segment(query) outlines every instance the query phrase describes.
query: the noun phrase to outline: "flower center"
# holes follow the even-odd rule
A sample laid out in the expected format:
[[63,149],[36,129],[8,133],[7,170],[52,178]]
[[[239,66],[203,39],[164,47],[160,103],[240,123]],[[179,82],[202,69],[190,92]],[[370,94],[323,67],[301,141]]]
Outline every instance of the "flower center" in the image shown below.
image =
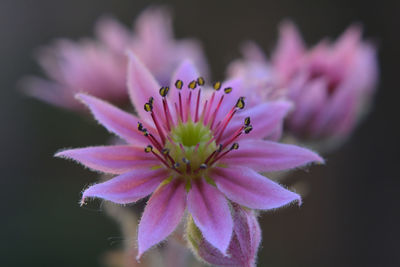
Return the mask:
[[186,170],[186,165],[188,161],[194,171],[200,169],[200,165],[204,163],[209,155],[215,151],[217,147],[216,143],[213,139],[213,134],[210,128],[199,121],[195,123],[190,120],[188,122],[179,124],[171,129],[170,136],[171,141],[167,140],[165,146],[168,149],[171,156],[175,161],[182,164],[177,168],[183,172]]
[[[170,103],[166,97],[169,91],[169,87],[162,87],[159,92],[162,98],[162,110],[153,111],[154,98],[150,97],[149,101],[144,104],[144,108],[150,115],[154,123],[155,128],[151,133],[138,121],[138,130],[148,138],[150,144],[143,150],[147,153],[151,153],[167,168],[171,170],[170,179],[176,178],[186,180],[186,189],[190,189],[191,180],[203,177],[207,181],[207,171],[222,158],[231,151],[239,148],[239,144],[235,142],[243,133],[248,134],[252,129],[249,116],[244,120],[243,124],[236,129],[227,130],[228,125],[236,113],[245,107],[244,97],[240,97],[227,114],[218,116],[224,99],[224,94],[228,94],[232,91],[231,87],[224,88],[222,93],[220,81],[214,84],[214,91],[211,97],[201,103],[201,88],[195,87],[204,85],[204,79],[200,77],[187,85],[189,91],[182,94],[183,81],[176,81],[175,86],[178,92],[175,102]],[[175,111],[175,116],[170,112]],[[219,100],[216,98],[220,95]]]

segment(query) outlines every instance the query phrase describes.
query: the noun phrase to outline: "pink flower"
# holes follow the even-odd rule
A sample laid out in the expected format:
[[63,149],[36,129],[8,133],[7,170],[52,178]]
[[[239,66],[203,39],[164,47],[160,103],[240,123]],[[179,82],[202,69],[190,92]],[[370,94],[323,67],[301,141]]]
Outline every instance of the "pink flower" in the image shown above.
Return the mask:
[[296,106],[287,119],[288,130],[299,137],[310,139],[342,138],[351,133],[366,105],[371,99],[377,80],[377,62],[375,48],[369,43],[361,41],[361,30],[355,26],[349,28],[336,42],[332,44],[325,40],[321,42],[312,49],[307,50],[294,24],[287,22],[281,26],[279,41],[271,62],[267,61],[260,50],[254,45],[245,47],[245,59],[233,63],[229,69],[232,77],[247,77],[253,84],[257,84],[255,97],[258,101],[269,100],[272,95],[286,95]]
[[317,154],[299,147],[261,140],[276,130],[282,119],[282,113],[277,110],[288,108],[282,105],[264,104],[245,110],[245,101],[240,95],[240,84],[238,80],[232,80],[214,85],[215,91],[208,97],[203,97],[204,79],[200,77],[194,65],[188,61],[183,62],[174,74],[170,87],[160,87],[154,77],[133,54],[129,54],[128,83],[129,93],[133,105],[138,108],[138,117],[127,113],[97,98],[84,94],[79,94],[78,98],[87,105],[97,120],[109,130],[127,141],[128,145],[91,147],[61,151],[55,156],[71,158],[95,170],[118,175],[110,180],[90,186],[83,192],[82,203],[88,198],[96,197],[122,204],[133,203],[151,194],[139,225],[138,236],[138,258],[148,249],[166,238],[180,222],[186,208],[204,237],[208,242],[222,253],[226,254],[233,233],[233,222],[227,198],[234,202],[252,209],[275,209],[295,201],[300,201],[300,196],[257,173],[262,172],[283,170],[322,160]]
[[261,230],[254,211],[241,207],[236,204],[232,204],[233,220],[233,233],[227,253],[227,255],[224,255],[203,238],[198,228],[194,225],[193,220],[189,220],[187,228],[187,235],[193,250],[198,257],[209,264],[220,266],[236,266],[247,267],[256,266],[256,259],[257,253],[261,240]]
[[132,50],[156,76],[157,80],[163,83],[170,82],[166,79],[171,76],[171,72],[183,58],[190,58],[198,67],[207,73],[207,64],[200,45],[196,41],[187,39],[180,41],[176,41],[173,35],[170,14],[165,8],[151,8],[144,11],[136,20],[134,33],[129,30],[112,18],[101,18],[96,25],[96,39],[86,39],[76,42],[65,40],[58,40],[52,45],[41,50],[39,54],[39,63],[49,78],[48,80],[37,77],[26,77],[22,84],[28,94],[55,105],[65,108],[78,110],[82,108],[81,104],[73,98],[77,92],[85,92],[115,103],[124,103],[128,102],[126,83],[126,49]]
[[288,121],[289,130],[299,136],[312,138],[343,137],[351,133],[364,107],[369,101],[375,88],[377,80],[377,65],[376,52],[374,46],[361,40],[361,31],[359,27],[355,26],[350,27],[335,43],[331,44],[326,41],[322,41],[312,49],[307,51],[295,26],[290,23],[284,23],[281,28],[279,43],[273,57],[273,63],[282,86],[287,86],[289,98],[295,102],[296,109],[291,115]]

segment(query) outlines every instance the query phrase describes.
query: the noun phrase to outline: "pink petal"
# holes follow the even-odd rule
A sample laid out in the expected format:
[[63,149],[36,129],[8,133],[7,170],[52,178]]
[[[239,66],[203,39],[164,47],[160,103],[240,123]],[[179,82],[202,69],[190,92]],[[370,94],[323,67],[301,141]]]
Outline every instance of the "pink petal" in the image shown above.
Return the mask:
[[61,85],[57,83],[40,78],[32,76],[30,77],[26,77],[19,83],[23,91],[27,94],[42,101],[46,102],[59,107],[78,110],[83,107],[73,96],[70,90]]
[[313,119],[315,114],[320,112],[323,108],[324,110],[327,99],[327,82],[323,79],[317,79],[310,82],[307,86],[309,90],[303,90],[302,94],[298,98],[296,102],[296,107],[295,111],[291,115],[290,120],[290,127],[293,127],[296,131],[301,133],[302,131],[306,130],[308,123]]
[[138,236],[138,254],[137,259],[139,259],[144,252],[154,245],[162,241],[172,233],[179,223],[184,213],[186,205],[186,194],[184,185],[180,180],[175,180],[158,189],[152,195],[147,204],[139,225]]
[[123,55],[124,50],[126,49],[129,44],[131,40],[131,34],[129,30],[123,25],[117,21],[114,17],[108,16],[104,16],[99,19],[96,23],[96,27],[95,32],[98,37],[107,47],[111,49],[115,52],[119,54]]
[[162,109],[161,97],[159,97],[159,90],[161,86],[158,83],[150,72],[144,65],[132,52],[128,52],[129,61],[128,68],[128,77],[127,84],[130,97],[133,105],[141,118],[146,118],[150,115],[143,109],[144,105],[148,102],[150,97],[154,97],[153,109],[155,113],[158,117],[164,118],[160,112]]
[[143,147],[127,146],[100,146],[96,147],[90,147],[66,150],[59,152],[54,156],[73,159],[88,167],[102,172],[114,174],[121,174],[139,167],[160,165],[160,162],[150,153],[145,153]]
[[269,172],[273,171],[286,170],[315,162],[324,163],[323,159],[317,154],[307,149],[295,145],[285,144],[270,141],[256,140],[244,140],[239,142],[239,149],[232,151],[222,158],[221,162],[228,164],[232,166],[237,165],[245,166],[261,172]]
[[106,102],[92,96],[85,94],[78,94],[77,97],[79,99],[86,105],[87,105],[97,120],[108,130],[116,134],[130,143],[141,144],[147,144],[148,142],[147,138],[143,136],[142,132],[139,132],[137,128],[137,124],[140,120],[136,117],[126,112],[121,110],[114,106]]
[[201,179],[197,182],[193,182],[192,187],[188,194],[188,211],[192,214],[195,224],[201,231],[205,239],[212,245],[224,254],[225,254],[230,242],[232,234],[233,226],[232,218],[227,201],[223,195],[218,190]]
[[[246,117],[250,117],[251,123],[253,130],[248,134],[241,137],[246,138],[256,139],[268,137],[270,136],[278,130],[280,131],[283,125],[283,120],[291,108],[292,110],[293,104],[288,101],[274,101],[272,102],[268,102],[246,109],[242,112],[235,116],[231,123],[228,126],[226,131],[225,138],[228,138],[234,132],[242,126],[244,125],[244,120]],[[274,137],[277,138],[278,136]]]
[[153,170],[147,167],[143,168],[139,168],[113,178],[105,182],[91,186],[83,192],[82,201],[89,197],[93,197],[102,198],[116,203],[123,204],[131,203],[145,197],[153,192],[159,185],[162,181],[168,177],[168,173],[164,168]]
[[249,168],[241,166],[240,167],[230,166],[227,168],[216,168],[211,177],[215,182],[219,190],[227,196],[232,201],[252,209],[262,209],[264,210],[278,208],[286,205],[294,201],[301,201],[300,195],[287,190],[278,184],[261,175]]
[[305,51],[305,47],[303,41],[297,28],[293,23],[289,21],[285,21],[280,27],[279,34],[279,39],[276,50],[273,55],[273,62],[277,69],[282,75],[287,77],[290,76],[295,69],[297,64],[296,60],[299,60]]

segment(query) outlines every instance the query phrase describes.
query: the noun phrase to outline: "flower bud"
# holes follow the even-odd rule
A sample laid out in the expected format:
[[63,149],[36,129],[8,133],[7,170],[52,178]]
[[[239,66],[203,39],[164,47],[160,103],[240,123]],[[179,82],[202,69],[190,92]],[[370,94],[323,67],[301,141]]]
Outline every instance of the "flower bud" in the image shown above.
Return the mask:
[[189,218],[186,229],[189,244],[197,257],[209,264],[220,266],[244,266],[246,267],[255,266],[257,252],[261,239],[261,231],[254,211],[242,207],[232,203],[233,217],[234,224],[233,233],[227,253],[227,255],[223,255],[219,250],[214,247],[203,238],[200,231],[196,226],[192,218]]

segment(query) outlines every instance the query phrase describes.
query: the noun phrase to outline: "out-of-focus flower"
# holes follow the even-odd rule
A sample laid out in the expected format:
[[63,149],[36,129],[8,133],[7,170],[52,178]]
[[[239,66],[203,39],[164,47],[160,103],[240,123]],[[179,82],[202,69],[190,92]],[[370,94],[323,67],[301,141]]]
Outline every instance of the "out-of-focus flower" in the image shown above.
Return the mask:
[[346,30],[338,40],[332,44],[324,40],[307,52],[295,27],[292,23],[284,23],[281,28],[278,46],[273,56],[273,61],[281,86],[288,88],[288,97],[295,102],[295,110],[288,119],[288,129],[299,137],[314,138],[344,137],[351,133],[365,105],[369,102],[377,81],[377,66],[376,51],[373,45],[361,40],[361,28],[353,26]]
[[[84,94],[79,94],[78,98],[87,105],[98,121],[109,130],[127,141],[129,145],[92,147],[68,150],[57,153],[59,157],[71,158],[95,170],[119,175],[107,181],[91,186],[83,192],[82,203],[88,198],[96,197],[122,204],[131,203],[152,194],[147,204],[139,225],[138,236],[138,258],[148,249],[165,239],[179,224],[186,208],[205,239],[223,254],[226,254],[232,236],[233,222],[227,198],[234,202],[252,209],[275,209],[295,201],[300,201],[300,196],[261,175],[256,171],[263,172],[289,169],[310,163],[323,161],[318,155],[304,148],[261,140],[275,131],[282,118],[275,106],[262,104],[244,111],[245,103],[241,93],[239,81],[235,80],[214,84],[214,91],[210,97],[202,97],[204,79],[200,77],[194,65],[188,61],[183,62],[174,74],[170,87],[160,87],[152,75],[134,55],[129,54],[130,62],[128,70],[128,82],[129,94],[134,107],[145,107],[138,110],[139,118],[129,114],[97,98]],[[261,113],[264,119],[256,119]]]
[[74,99],[74,95],[79,92],[85,92],[95,96],[116,103],[128,103],[128,97],[126,83],[126,50],[131,49],[151,71],[160,82],[167,83],[173,71],[184,58],[190,58],[203,72],[207,74],[207,64],[201,46],[197,41],[188,39],[180,40],[175,40],[173,34],[170,13],[164,8],[148,8],[136,19],[134,32],[132,32],[113,18],[105,17],[99,20],[96,26],[96,39],[87,39],[77,42],[66,40],[59,40],[49,47],[42,48],[38,56],[39,63],[48,76],[49,80],[36,77],[28,77],[24,79],[22,85],[28,94],[52,104],[65,108],[81,110],[82,105]]
[[[263,89],[258,88],[255,92],[266,91],[265,95],[258,93],[260,101],[269,99],[271,92],[280,95],[285,95],[294,102],[295,107],[288,118],[287,123],[288,131],[300,138],[311,141],[343,138],[351,133],[367,103],[369,103],[377,81],[377,66],[376,51],[373,45],[361,40],[361,31],[359,27],[355,26],[350,27],[336,42],[332,44],[325,40],[321,42],[312,49],[307,50],[296,28],[292,23],[286,22],[281,27],[279,41],[271,62],[267,61],[259,50],[248,55],[258,48],[246,47],[244,60],[235,62],[230,69],[231,76],[247,76],[253,83],[264,80]],[[268,86],[264,85],[267,80]]]
[[188,220],[187,227],[187,237],[191,247],[195,254],[202,260],[212,265],[221,266],[250,267],[255,266],[256,261],[257,251],[261,241],[261,230],[254,211],[241,207],[236,204],[232,204],[233,220],[233,234],[227,252],[227,256],[223,254],[202,237],[201,233],[192,220]]

